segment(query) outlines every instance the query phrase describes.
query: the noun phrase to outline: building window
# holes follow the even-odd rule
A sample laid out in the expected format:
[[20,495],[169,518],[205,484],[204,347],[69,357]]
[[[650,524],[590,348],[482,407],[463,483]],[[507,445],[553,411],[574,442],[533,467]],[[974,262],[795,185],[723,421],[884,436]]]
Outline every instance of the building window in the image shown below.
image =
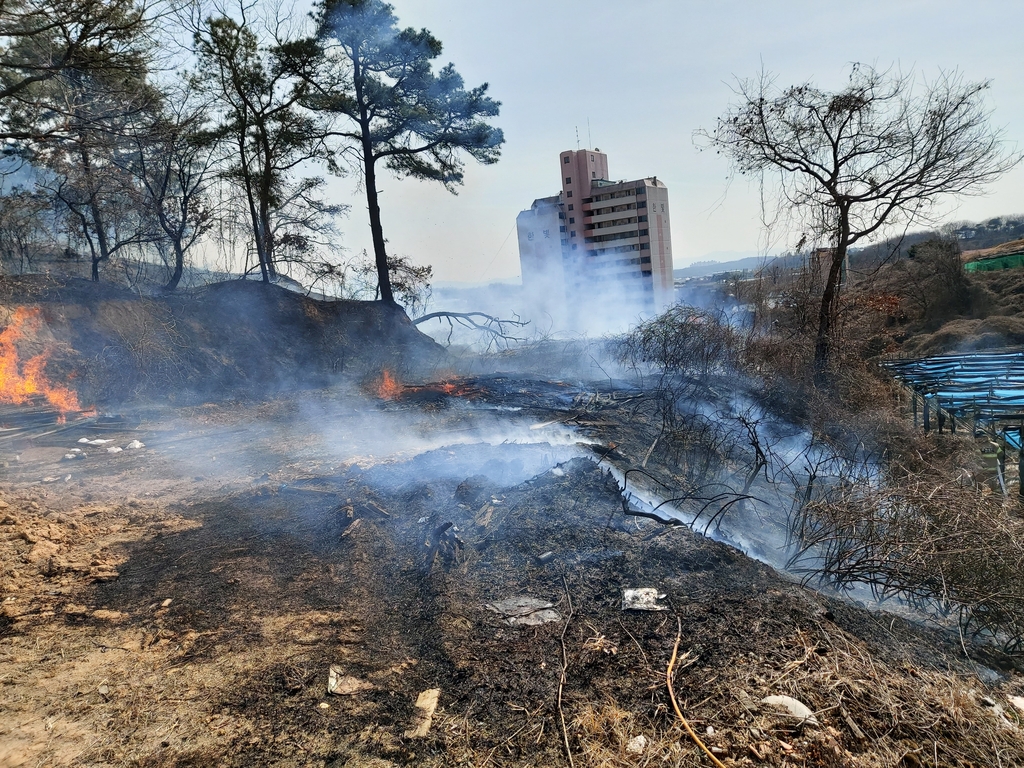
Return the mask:
[[638,222],[647,222],[649,218],[645,215],[638,217]]
[[639,236],[646,236],[650,233],[648,229],[642,229],[640,230],[639,231]]
[[640,201],[636,203],[637,208],[645,208],[648,206],[647,205],[646,201]]
[[569,217],[569,224],[574,224],[575,222],[575,221],[574,217]]
[[592,171],[592,178],[596,178],[596,172]]
[[571,190],[566,192],[566,196],[567,198],[571,198],[572,196],[572,192]]
[[571,184],[572,182],[572,181],[571,177],[565,177],[565,183],[567,184]]
[[573,203],[568,205],[568,210],[571,211],[575,210],[574,209]]
[[572,250],[574,251],[577,250],[577,244],[573,244],[572,246]]
[[564,225],[559,227],[559,231],[561,232],[565,232],[566,231],[566,227]]
[[643,250],[649,250],[650,248],[650,243],[641,243],[640,245],[640,249]]
[[565,164],[569,164],[570,162],[570,158],[568,155],[564,157],[564,162]]
[[594,162],[594,155],[591,154],[590,157],[591,162]]
[[575,230],[573,230],[572,232],[571,230],[570,236],[571,238],[575,238],[577,234]]

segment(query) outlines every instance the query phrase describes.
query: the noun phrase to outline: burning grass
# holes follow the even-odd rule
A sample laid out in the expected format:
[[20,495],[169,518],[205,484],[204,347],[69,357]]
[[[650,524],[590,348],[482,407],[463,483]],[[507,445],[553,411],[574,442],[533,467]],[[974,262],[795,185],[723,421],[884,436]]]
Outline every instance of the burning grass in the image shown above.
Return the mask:
[[69,388],[50,382],[45,371],[51,352],[50,348],[24,359],[19,348],[27,339],[37,336],[42,326],[41,312],[38,308],[18,307],[14,311],[8,324],[0,333],[0,403],[22,405],[45,401],[62,415],[82,410],[76,393]]

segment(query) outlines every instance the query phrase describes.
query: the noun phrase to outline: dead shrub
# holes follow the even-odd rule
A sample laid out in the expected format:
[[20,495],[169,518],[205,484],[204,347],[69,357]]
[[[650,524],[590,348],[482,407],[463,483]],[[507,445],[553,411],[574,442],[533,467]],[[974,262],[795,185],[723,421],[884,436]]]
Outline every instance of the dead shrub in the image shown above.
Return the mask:
[[880,599],[897,596],[921,607],[954,616],[966,634],[994,639],[1011,653],[1024,649],[1024,524],[1001,497],[986,495],[965,477],[949,479],[952,472],[936,471],[883,478],[872,484],[844,484],[828,488],[799,511],[803,570],[842,589],[859,584],[869,585]]

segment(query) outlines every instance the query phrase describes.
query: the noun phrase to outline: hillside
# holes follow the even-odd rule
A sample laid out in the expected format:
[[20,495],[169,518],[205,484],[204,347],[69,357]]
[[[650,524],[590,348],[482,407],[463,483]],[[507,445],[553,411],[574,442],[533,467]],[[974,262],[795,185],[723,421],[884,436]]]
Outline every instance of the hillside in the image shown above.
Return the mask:
[[0,325],[9,327],[8,335],[21,335],[12,351],[24,361],[45,354],[45,375],[50,381],[70,384],[84,404],[110,404],[139,399],[165,398],[179,404],[242,394],[263,395],[297,386],[322,386],[338,378],[357,379],[378,373],[385,367],[410,375],[443,359],[444,350],[414,328],[402,309],[377,302],[315,300],[274,285],[238,280],[215,284],[194,291],[145,297],[116,286],[73,278],[27,275],[0,279]]

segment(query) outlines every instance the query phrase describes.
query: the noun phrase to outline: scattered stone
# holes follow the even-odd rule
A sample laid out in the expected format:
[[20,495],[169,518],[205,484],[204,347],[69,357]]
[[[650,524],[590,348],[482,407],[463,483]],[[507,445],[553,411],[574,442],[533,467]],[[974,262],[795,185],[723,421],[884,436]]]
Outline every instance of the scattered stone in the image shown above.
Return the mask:
[[328,709],[330,706],[330,704],[326,702],[320,702],[318,706],[322,709]]
[[118,623],[124,620],[127,616],[127,614],[117,611],[102,609],[92,611],[93,618],[103,621],[107,621],[113,623]]
[[516,626],[534,626],[561,620],[561,616],[553,609],[553,603],[526,596],[520,596],[485,604],[484,607],[505,617],[509,624]]
[[640,588],[628,588],[623,590],[622,610],[651,611],[667,611],[668,607],[658,603],[659,600],[663,599],[667,596],[654,588],[644,587]]
[[629,739],[626,746],[626,753],[634,755],[642,755],[646,749],[647,743],[647,738],[643,735],[638,735]]
[[374,685],[368,681],[364,681],[349,675],[345,675],[343,669],[339,666],[332,665],[329,669],[329,676],[327,690],[328,694],[339,695],[353,695],[360,692],[374,689]]
[[164,600],[163,600],[160,605],[161,608],[166,608],[170,606],[172,602],[173,598],[168,598]]
[[438,704],[440,689],[427,689],[420,693],[415,704],[416,710],[413,719],[412,727],[404,733],[406,738],[421,738],[427,736],[432,722],[432,718]]
[[97,690],[102,696],[106,697],[110,691],[109,686],[105,684],[101,684]]
[[803,725],[818,726],[819,724],[814,714],[806,705],[794,698],[782,695],[784,696],[769,696],[762,699],[761,703],[768,705],[795,718],[799,721],[798,725]]

